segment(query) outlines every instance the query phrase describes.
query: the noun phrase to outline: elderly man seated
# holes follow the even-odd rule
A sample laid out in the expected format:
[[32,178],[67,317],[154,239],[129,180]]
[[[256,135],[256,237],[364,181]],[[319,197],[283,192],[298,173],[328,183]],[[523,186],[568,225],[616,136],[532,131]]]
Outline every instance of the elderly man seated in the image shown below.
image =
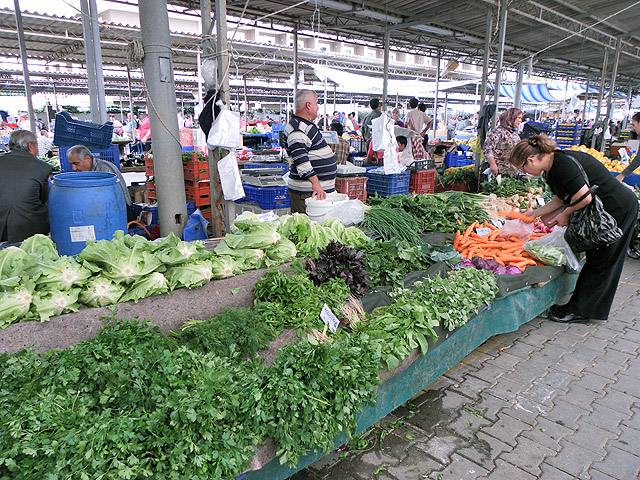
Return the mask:
[[94,157],[91,151],[86,147],[82,145],[77,145],[70,148],[67,152],[67,156],[69,163],[74,171],[81,172],[91,171],[112,173],[117,176],[120,187],[122,190],[127,205],[131,205],[132,201],[124,179],[120,171],[112,162],[108,162]]

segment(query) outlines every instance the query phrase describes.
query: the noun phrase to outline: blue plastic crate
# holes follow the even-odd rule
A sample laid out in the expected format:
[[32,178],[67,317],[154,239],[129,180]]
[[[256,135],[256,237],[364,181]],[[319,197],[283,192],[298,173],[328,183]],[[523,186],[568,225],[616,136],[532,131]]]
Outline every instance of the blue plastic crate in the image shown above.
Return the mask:
[[241,165],[243,169],[258,169],[277,168],[281,169],[283,174],[289,171],[289,165],[286,163],[263,163],[247,162]]
[[[118,145],[111,145],[108,147],[103,149],[95,148],[90,148],[91,151],[94,157],[114,164],[120,170],[120,161]],[[61,170],[63,172],[70,172],[72,169],[67,157],[67,153],[71,146],[59,147],[59,154]]]
[[181,149],[182,152],[193,152],[194,150],[194,146],[182,146]]
[[[142,211],[145,215],[149,216],[150,214],[150,219],[147,216],[147,220],[151,220],[150,221],[150,225],[154,225],[159,224],[159,216],[157,203],[153,205],[147,205],[143,207]],[[195,202],[191,201],[186,201],[187,214],[188,216],[195,212],[196,209]],[[144,221],[144,215],[143,218]]]
[[268,210],[284,208],[290,207],[290,200],[287,186],[259,187],[244,184],[243,186],[245,193],[245,201],[257,202],[261,209]]
[[386,197],[396,195],[409,193],[410,173],[411,172],[407,171],[397,174],[393,174],[385,175],[385,174],[372,171],[367,171],[366,176],[368,177],[367,186],[367,192],[369,196],[376,195]]
[[456,151],[458,152],[448,153],[446,154],[444,164],[446,168],[457,167],[462,167],[474,164],[474,159],[467,159],[467,158],[464,152]]
[[55,115],[54,145],[60,146],[71,146],[79,144],[83,145],[89,148],[105,149],[111,145],[113,130],[113,125],[110,121],[101,125],[74,119],[66,112],[60,112]]

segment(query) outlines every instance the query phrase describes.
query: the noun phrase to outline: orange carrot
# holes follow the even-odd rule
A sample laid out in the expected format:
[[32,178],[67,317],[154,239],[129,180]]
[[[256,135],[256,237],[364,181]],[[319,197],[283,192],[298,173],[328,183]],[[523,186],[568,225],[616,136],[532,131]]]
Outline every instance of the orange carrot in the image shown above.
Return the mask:
[[497,214],[504,217],[509,219],[520,220],[526,223],[535,223],[535,218],[525,214],[519,212],[513,211],[498,211]]

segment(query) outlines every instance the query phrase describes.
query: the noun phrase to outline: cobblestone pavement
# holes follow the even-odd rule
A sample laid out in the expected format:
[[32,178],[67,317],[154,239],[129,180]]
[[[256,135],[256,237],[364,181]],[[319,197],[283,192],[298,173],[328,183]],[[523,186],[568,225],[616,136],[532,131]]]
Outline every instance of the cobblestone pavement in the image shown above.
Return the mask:
[[352,452],[334,453],[294,476],[295,480],[415,480],[419,479],[442,480],[482,479],[495,480],[572,480],[631,480],[640,478],[640,260],[627,260],[612,312],[608,322],[564,325],[539,318],[524,325],[516,332],[495,337],[480,347],[409,403],[399,408],[361,438],[352,441]]

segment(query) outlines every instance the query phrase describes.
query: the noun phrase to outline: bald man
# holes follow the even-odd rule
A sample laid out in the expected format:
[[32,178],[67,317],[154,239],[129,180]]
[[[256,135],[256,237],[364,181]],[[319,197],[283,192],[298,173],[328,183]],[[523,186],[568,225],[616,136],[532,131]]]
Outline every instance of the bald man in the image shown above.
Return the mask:
[[318,113],[318,98],[314,91],[308,90],[298,90],[295,105],[295,113],[286,127],[284,133],[291,165],[288,185],[291,202],[291,213],[306,213],[305,199],[312,196],[319,199],[326,199],[326,194],[335,191],[336,165],[336,158],[333,152],[314,123]]

